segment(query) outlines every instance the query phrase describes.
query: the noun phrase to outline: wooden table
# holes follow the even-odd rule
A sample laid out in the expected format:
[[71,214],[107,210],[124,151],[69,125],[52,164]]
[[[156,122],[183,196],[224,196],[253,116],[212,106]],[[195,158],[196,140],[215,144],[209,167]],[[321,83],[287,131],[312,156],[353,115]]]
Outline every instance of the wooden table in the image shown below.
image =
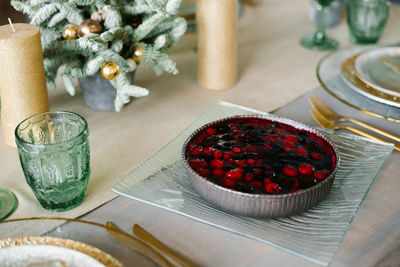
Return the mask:
[[[314,29],[308,18],[308,0],[294,1],[287,3],[277,0],[264,0],[259,6],[247,8],[239,23],[239,44],[240,80],[233,88],[223,91],[210,91],[199,87],[196,83],[196,73],[195,34],[188,34],[170,53],[181,71],[178,76],[165,75],[155,78],[151,71],[139,68],[135,83],[150,89],[150,96],[136,99],[119,113],[96,112],[86,108],[80,95],[71,98],[65,91],[59,89],[50,93],[51,110],[64,109],[82,114],[88,121],[90,128],[92,179],[97,176],[122,177],[161,148],[181,131],[212,103],[219,99],[265,111],[272,111],[289,103],[319,86],[315,73],[318,61],[327,54],[305,50],[299,44],[299,40],[304,34],[311,33]],[[138,223],[200,266],[312,266],[316,264],[279,249],[190,219],[167,211],[125,198],[119,197],[82,217],[99,222],[111,220],[129,232],[133,223]],[[384,259],[393,260],[400,245],[400,180],[399,153],[394,152],[373,186],[352,225],[334,261],[331,266],[372,266]],[[394,43],[399,41],[400,6],[393,6],[388,24],[380,43]],[[307,114],[309,107],[303,103],[304,97],[278,112],[314,124]],[[340,41],[341,47],[350,46],[347,28],[344,17],[339,26],[328,30],[328,34]],[[321,94],[324,101],[331,101],[350,115],[370,117],[343,105],[319,89],[313,93]],[[378,122],[386,127],[399,130],[398,125]],[[8,156],[0,153],[0,159]],[[18,168],[18,161],[14,167]]]

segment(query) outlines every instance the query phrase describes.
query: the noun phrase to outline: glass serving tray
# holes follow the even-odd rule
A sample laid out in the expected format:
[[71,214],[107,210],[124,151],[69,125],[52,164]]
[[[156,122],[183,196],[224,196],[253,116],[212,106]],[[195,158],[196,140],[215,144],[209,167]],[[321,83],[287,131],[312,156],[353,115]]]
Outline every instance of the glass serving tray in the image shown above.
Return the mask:
[[331,262],[340,246],[360,206],[378,173],[393,149],[393,145],[374,142],[357,136],[326,130],[322,130],[337,146],[340,152],[342,162],[331,190],[326,198],[311,209],[298,215],[279,219],[260,219],[233,215],[222,211],[215,208],[202,199],[192,188],[181,160],[181,148],[186,138],[197,128],[216,119],[234,115],[251,114],[266,114],[266,113],[222,101],[218,101],[201,114],[193,123],[162,149],[131,172],[113,187],[113,191],[121,195],[172,211],[210,225],[260,241],[292,253],[322,265],[327,265]]

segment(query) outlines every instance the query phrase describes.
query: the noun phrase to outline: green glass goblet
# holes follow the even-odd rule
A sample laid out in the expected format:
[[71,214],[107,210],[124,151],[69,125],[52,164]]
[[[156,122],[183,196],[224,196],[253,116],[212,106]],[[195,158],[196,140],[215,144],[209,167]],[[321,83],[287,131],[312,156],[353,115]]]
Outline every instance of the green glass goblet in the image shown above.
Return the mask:
[[17,206],[18,202],[16,196],[9,190],[5,188],[0,188],[0,221],[5,219],[12,214],[15,210]]
[[336,49],[339,44],[336,40],[327,36],[325,32],[325,13],[326,9],[329,5],[336,0],[316,0],[317,22],[316,30],[314,34],[305,36],[300,40],[300,44],[305,48],[312,50],[321,51]]

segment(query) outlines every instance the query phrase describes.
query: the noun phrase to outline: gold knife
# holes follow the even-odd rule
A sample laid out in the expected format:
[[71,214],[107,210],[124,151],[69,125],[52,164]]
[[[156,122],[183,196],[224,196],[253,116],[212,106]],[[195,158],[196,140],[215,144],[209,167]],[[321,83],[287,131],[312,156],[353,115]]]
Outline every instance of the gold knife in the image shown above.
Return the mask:
[[157,239],[147,231],[140,226],[134,223],[133,227],[133,231],[135,235],[144,241],[152,245],[156,248],[163,252],[168,256],[184,267],[191,267],[196,266],[192,263],[191,263],[169,247]]
[[162,267],[173,267],[172,263],[161,254],[150,246],[145,242],[125,232],[120,229],[113,223],[109,221],[106,224],[107,228],[107,232],[117,241],[122,244],[138,252],[147,257],[157,264]]

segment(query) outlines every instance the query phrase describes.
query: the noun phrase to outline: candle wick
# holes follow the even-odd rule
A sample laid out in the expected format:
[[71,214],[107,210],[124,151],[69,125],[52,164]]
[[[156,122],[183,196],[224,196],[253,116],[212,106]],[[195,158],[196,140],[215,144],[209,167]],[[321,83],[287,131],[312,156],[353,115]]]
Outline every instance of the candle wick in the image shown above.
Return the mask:
[[14,31],[12,32],[16,32],[12,22],[10,18],[8,18],[8,20],[12,30]]

